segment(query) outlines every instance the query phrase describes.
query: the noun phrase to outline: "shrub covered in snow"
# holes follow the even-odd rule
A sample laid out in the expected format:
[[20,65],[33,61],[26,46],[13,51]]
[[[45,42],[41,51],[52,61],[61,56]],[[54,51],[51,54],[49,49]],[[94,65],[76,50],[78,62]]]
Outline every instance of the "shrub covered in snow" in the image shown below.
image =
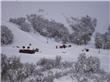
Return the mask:
[[98,58],[94,57],[91,56],[87,58],[85,54],[86,53],[82,53],[82,55],[81,53],[78,59],[78,60],[75,65],[75,69],[77,73],[95,73],[99,71],[100,69],[100,62]]
[[[14,56],[12,57],[7,57],[6,55],[2,54],[1,57],[1,80],[7,81],[10,82],[22,82],[27,78],[29,78],[29,76],[33,75],[35,71],[36,66],[35,65],[26,63],[27,64],[21,63],[20,58]],[[37,73],[36,74],[37,76]]]
[[62,77],[62,73],[60,72],[56,72],[55,74],[55,78],[58,79],[61,77]]
[[26,77],[32,76],[31,75],[35,72],[36,74],[36,69],[35,71],[36,66],[33,64],[26,63],[24,64],[23,65],[25,69],[24,72]]
[[61,66],[61,56],[56,56],[56,59],[52,59],[42,58],[37,62],[37,65],[39,65],[43,67],[44,69],[45,67],[45,71],[46,70],[53,68],[57,68]]
[[[69,69],[63,68],[64,69],[60,68],[55,68],[54,66],[56,66],[55,63],[56,65],[56,60],[60,61],[61,63],[61,57],[59,56],[56,57],[56,59],[45,59],[47,58],[40,60],[37,64],[37,65],[26,63],[21,63],[20,58],[14,56],[12,57],[7,57],[6,55],[2,54],[1,55],[1,81],[6,82],[54,82],[55,79],[58,79],[64,76],[68,76],[71,75],[72,80],[77,82],[109,82],[110,80],[110,75],[105,72],[101,71],[100,68],[100,63],[98,58],[90,56],[91,57],[86,57],[86,55],[85,54],[81,54],[78,58],[78,60],[75,64],[74,71],[74,73],[72,69],[71,71],[71,67],[70,65]],[[45,66],[51,66],[49,67],[53,66],[51,69],[41,70],[40,69],[44,66],[45,69]],[[44,62],[45,61],[47,62]]]
[[44,69],[45,67],[45,70],[50,69],[54,67],[55,67],[55,62],[56,64],[55,60],[51,59],[43,58],[39,60],[37,64],[43,66]]
[[78,58],[78,60],[75,64],[73,70],[73,74],[72,72],[71,78],[73,81],[74,82],[74,81],[79,82],[109,82],[110,81],[109,74],[108,74],[102,70],[100,68],[100,62],[98,58],[96,57],[91,56],[87,57],[85,53],[84,53],[80,54],[80,56]]
[[1,28],[1,45],[5,45],[10,44],[13,42],[13,35],[10,29],[8,29],[8,27],[4,25],[2,25]]
[[79,45],[83,44],[87,44],[89,40],[90,42],[91,38],[91,37],[93,33],[95,30],[96,25],[97,21],[97,20],[92,18],[89,16],[84,16],[86,17],[82,17],[81,19],[70,17],[72,18],[68,19],[67,20],[69,24],[71,28],[72,26],[73,32],[70,36],[70,40],[71,42]]
[[44,77],[43,82],[54,82],[54,76],[52,71],[49,71],[47,76]]
[[58,61],[51,59],[42,58],[38,63],[38,65],[44,66],[43,67],[43,68],[48,69],[55,68],[53,67],[58,67],[59,65],[59,61]]
[[24,78],[24,73],[22,67],[23,69],[23,64],[21,63],[19,58],[15,57],[7,58],[7,56],[3,54],[1,56],[1,79],[4,80],[5,80],[9,82],[13,82],[17,81],[15,82],[22,81]]
[[11,22],[15,24],[19,25],[19,28],[24,31],[29,32],[30,32],[31,28],[31,26],[27,21],[26,23],[26,19],[23,17],[19,17],[17,18],[11,18],[10,17],[9,22]]
[[73,62],[65,61],[63,63],[62,61],[62,66],[65,68],[71,68],[73,64]]

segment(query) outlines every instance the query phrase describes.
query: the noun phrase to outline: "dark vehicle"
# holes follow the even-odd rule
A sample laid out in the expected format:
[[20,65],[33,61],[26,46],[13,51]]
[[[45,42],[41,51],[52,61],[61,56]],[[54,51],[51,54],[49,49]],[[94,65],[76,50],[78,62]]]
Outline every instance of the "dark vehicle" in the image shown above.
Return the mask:
[[23,53],[34,54],[35,52],[39,52],[39,49],[37,48],[32,50],[26,49],[21,49],[20,48],[19,53]]

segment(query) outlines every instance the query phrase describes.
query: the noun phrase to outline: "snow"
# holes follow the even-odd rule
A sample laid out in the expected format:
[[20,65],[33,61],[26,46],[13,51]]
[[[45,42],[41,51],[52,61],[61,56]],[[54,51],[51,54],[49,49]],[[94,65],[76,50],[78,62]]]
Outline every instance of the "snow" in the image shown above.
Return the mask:
[[[48,39],[48,44],[47,42],[47,38],[46,38],[42,36],[38,33],[33,32],[27,33],[29,32],[25,32],[19,29],[17,25],[7,22],[2,22],[2,24],[7,26],[12,32],[14,35],[14,42],[11,44],[6,46],[2,46],[2,53],[6,54],[9,57],[13,56],[17,56],[20,57],[21,61],[24,63],[28,62],[29,63],[35,63],[39,60],[44,57],[47,58],[49,58],[54,59],[57,55],[61,56],[63,60],[68,61],[76,61],[78,56],[79,56],[80,53],[85,53],[81,51],[83,50],[81,49],[88,48],[91,50],[89,52],[85,52],[87,56],[92,56],[90,55],[98,57],[101,61],[101,69],[103,69],[107,72],[110,72],[110,51],[108,50],[101,50],[101,52],[99,55],[99,51],[100,50],[96,49],[90,45],[86,46],[79,46],[72,44],[72,47],[71,48],[61,49],[56,49],[56,45],[61,45],[61,43],[58,43],[56,42],[52,39]],[[40,52],[36,52],[35,54],[27,54],[19,53],[19,48],[15,47],[18,46],[19,46],[21,50],[22,46],[27,46],[31,43],[32,44],[31,48],[33,49],[34,48],[39,48],[40,50]],[[56,79],[55,82],[67,82],[67,79],[68,79],[68,82],[71,82],[71,79],[69,79],[68,78],[70,77],[66,76],[59,79]]]
[[[109,72],[110,72],[110,50],[101,50],[100,54],[99,55],[99,50],[97,49],[94,48],[94,35],[92,36],[92,40],[90,41],[88,45],[79,46],[72,44],[71,43],[72,47],[71,48],[61,49],[56,49],[56,45],[61,45],[61,43],[58,43],[53,40],[54,39],[49,39],[42,36],[38,33],[34,31],[31,31],[30,33],[20,30],[17,25],[8,22],[4,22],[2,21],[2,24],[6,25],[12,32],[14,35],[14,40],[12,44],[6,46],[2,46],[2,50],[0,47],[0,54],[1,52],[5,54],[9,57],[13,56],[17,56],[20,57],[21,61],[24,63],[29,62],[27,63],[32,63],[36,64],[37,61],[44,57],[46,58],[55,59],[56,56],[61,56],[64,61],[77,61],[77,57],[78,57],[80,53],[86,53],[87,56],[95,56],[99,58],[101,62],[101,69],[104,69],[104,71]],[[60,3],[56,2],[52,3],[48,2],[44,4],[44,3],[37,2],[25,3],[16,2],[14,3],[4,2],[2,6],[2,20],[8,20],[11,17],[19,17],[24,16],[27,14],[38,13],[37,9],[38,10],[40,8],[46,10],[46,12],[41,10],[38,11],[44,14],[42,15],[45,16],[49,19],[52,20],[54,19],[55,21],[63,23],[69,30],[70,33],[72,33],[71,27],[69,27],[65,19],[65,17],[70,17],[72,16],[78,18],[76,17],[81,17],[86,15],[90,15],[91,17],[99,19],[98,20],[98,22],[96,30],[99,32],[105,32],[108,26],[109,22],[108,11],[109,13],[108,9],[110,9],[108,6],[109,6],[108,2],[100,3],[99,1],[98,3],[94,2],[93,3],[89,2],[88,3],[84,2],[82,5],[82,2],[76,2],[72,3],[70,2],[66,3],[64,2]],[[24,46],[28,47],[30,43],[32,44],[31,49],[35,48],[39,48],[40,50],[40,52],[36,52],[35,54],[27,54],[19,53],[19,49],[21,49],[23,45]],[[56,82],[77,82],[76,79],[72,80],[72,78],[68,75],[54,80]],[[89,48],[90,51],[88,52],[82,52],[82,48],[83,50],[85,48]],[[52,69],[51,71],[58,72],[62,71],[57,69]],[[21,47],[19,48],[15,47],[17,46]],[[95,82],[93,81],[88,81],[91,82]],[[45,28],[44,31],[46,31]],[[47,42],[48,39],[48,44]],[[32,78],[27,78],[30,79]],[[0,30],[1,32],[1,28]],[[0,60],[1,62],[1,58]],[[1,69],[0,71],[1,73]]]
[[[59,79],[55,79],[54,81],[57,82],[73,82],[70,80],[72,80],[69,76],[65,76]],[[73,81],[76,82],[78,81]]]

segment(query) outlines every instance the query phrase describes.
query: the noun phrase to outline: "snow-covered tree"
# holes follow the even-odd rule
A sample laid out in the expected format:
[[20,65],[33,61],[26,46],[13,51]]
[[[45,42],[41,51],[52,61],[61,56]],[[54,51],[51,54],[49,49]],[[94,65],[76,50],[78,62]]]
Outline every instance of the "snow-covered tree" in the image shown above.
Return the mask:
[[69,34],[68,36],[69,33],[68,30],[64,25],[64,24],[56,22],[55,20],[51,20],[51,21],[45,18],[41,15],[31,14],[33,15],[27,15],[27,18],[28,20],[31,24],[34,29],[42,35],[50,38],[54,38],[56,41],[60,41],[64,42],[64,43],[68,41],[69,37],[68,39]]
[[31,26],[27,21],[26,23],[26,19],[23,17],[19,17],[17,18],[11,18],[10,17],[9,22],[11,22],[18,25],[21,30],[28,32],[30,32],[31,28]]
[[29,23],[25,22],[26,23],[22,23],[19,28],[24,31],[29,32],[31,31],[31,25]]
[[8,75],[7,77],[7,72],[9,69],[8,63],[7,56],[3,54],[1,54],[1,81],[3,79],[7,79]]
[[2,82],[3,80],[7,82],[24,82],[25,79],[30,77],[31,76],[35,73],[36,73],[36,75],[39,73],[35,72],[35,70],[36,66],[33,64],[29,64],[27,63],[23,64],[25,63],[21,63],[20,58],[16,57],[17,56],[7,57],[6,55],[2,54],[1,57],[1,78]]
[[24,63],[24,67],[25,71],[24,69],[25,77],[29,77],[31,75],[35,72],[35,67],[37,67],[33,64],[26,63],[25,65]]
[[108,31],[110,32],[110,24],[108,27]]
[[43,67],[45,70],[50,69],[54,67],[55,67],[56,63],[57,62],[53,59],[41,58],[38,62],[37,64]]
[[20,17],[16,18],[10,18],[9,21],[10,22],[14,23],[18,25],[20,25],[26,21],[27,20],[23,17]]
[[10,29],[8,29],[8,27],[4,25],[2,25],[1,28],[1,45],[5,45],[10,44],[13,42],[13,38],[14,38],[12,33]]
[[110,49],[110,32],[107,32],[104,34],[105,38],[105,43],[103,48],[106,49]]
[[105,34],[97,33],[96,32],[95,43],[96,48],[109,49],[110,49],[110,30],[109,29],[110,27],[109,27],[107,32],[103,33]]
[[84,69],[86,68],[84,68],[86,65],[86,59],[87,61],[86,55],[87,54],[83,53],[79,55],[81,56],[78,57],[78,60],[75,65],[75,71],[78,73],[84,73]]
[[76,18],[70,17],[72,18],[68,19],[68,22],[70,26],[71,28],[72,26],[73,32],[70,36],[70,40],[71,42],[79,45],[83,44],[87,44],[89,40],[90,42],[91,38],[91,37],[94,31],[95,31],[96,23],[97,25],[97,20],[92,18],[91,17],[87,15],[88,16],[83,17],[79,19],[80,18]]
[[7,56],[3,54],[1,56],[1,77],[2,75],[1,79],[4,80],[8,81],[9,82],[16,82],[14,81],[18,82],[23,80],[24,79],[23,75],[24,77],[23,72],[23,65],[20,61],[20,59],[16,57],[13,57],[7,58]]
[[61,56],[56,56],[56,66],[59,66],[61,63]]
[[87,73],[95,73],[99,71],[100,69],[100,62],[98,58],[90,56],[91,57],[86,57],[85,53],[84,53],[80,54],[80,56],[78,58],[78,60],[75,65],[75,71],[78,73],[82,73],[80,74]]
[[99,33],[96,33],[95,40],[95,44],[96,48],[103,48],[105,42],[104,35]]
[[96,57],[94,57],[90,56],[89,58],[88,56],[87,62],[86,66],[87,64],[87,70],[85,71],[90,72],[94,73],[99,71],[100,69],[100,60]]

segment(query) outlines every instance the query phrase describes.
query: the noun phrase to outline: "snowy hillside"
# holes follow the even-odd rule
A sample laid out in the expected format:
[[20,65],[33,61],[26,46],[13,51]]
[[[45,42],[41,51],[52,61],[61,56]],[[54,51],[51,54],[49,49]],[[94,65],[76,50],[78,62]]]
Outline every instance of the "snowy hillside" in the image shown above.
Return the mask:
[[[3,22],[2,25],[6,25],[12,32],[14,36],[14,42],[11,44],[6,46],[2,46],[2,53],[6,54],[9,57],[15,56],[20,57],[21,61],[24,63],[28,62],[29,63],[34,63],[34,64],[42,58],[44,58],[55,59],[56,56],[61,56],[63,60],[64,61],[68,61],[72,62],[77,61],[77,59],[80,53],[86,53],[87,56],[94,56],[99,58],[101,62],[101,69],[104,69],[104,71],[109,72],[110,72],[110,51],[108,50],[101,50],[101,52],[99,55],[99,50],[91,47],[90,45],[86,46],[79,46],[72,44],[71,43],[72,47],[64,49],[56,49],[56,45],[61,45],[61,43],[58,43],[56,42],[52,39],[48,39],[48,44],[47,42],[47,38],[46,38],[42,36],[39,33],[35,32],[37,33],[32,32],[28,33],[29,32],[25,32],[19,29],[18,26],[12,23],[8,22]],[[27,47],[30,43],[32,44],[31,49],[36,48],[37,48],[41,51],[39,52],[34,53],[36,54],[27,54],[19,53],[19,49],[23,48],[22,47],[22,46],[26,46]],[[68,82],[72,82],[70,77],[68,76],[64,76],[66,77],[63,77],[59,79],[55,79],[55,82],[67,82],[66,78],[67,79],[69,79]],[[89,52],[81,51],[85,48],[89,48],[90,50]],[[15,47],[18,46],[19,46],[19,48]]]
[[[60,43],[56,43],[54,40],[50,39],[48,40],[48,44],[47,42],[47,38],[46,38],[42,36],[38,33],[32,33],[34,32],[28,33],[23,31],[16,27],[18,27],[18,26],[8,22],[3,22],[3,25],[9,26],[7,27],[11,30],[14,35],[14,40],[13,44],[7,46],[3,46],[2,49],[2,53],[8,54],[9,56],[13,55],[20,56],[23,62],[35,62],[41,58],[44,57],[50,58],[54,58],[57,54],[58,55],[62,56],[64,60],[72,61],[76,60],[79,54],[84,52],[81,51],[83,50],[81,49],[88,48],[90,49],[90,52],[85,52],[88,55],[86,56],[91,55],[96,56],[100,58],[102,62],[103,65],[101,66],[104,67],[105,69],[109,69],[108,68],[110,69],[108,64],[110,63],[110,54],[109,56],[110,52],[110,51],[106,50],[101,50],[101,52],[99,55],[98,52],[99,50],[97,49],[89,48],[89,46],[81,46],[73,45],[73,43],[71,48],[61,49],[56,49],[56,45],[61,45]],[[16,46],[20,46],[18,47],[22,48],[22,46],[27,46],[31,43],[32,44],[31,48],[39,48],[40,50],[40,52],[36,52],[36,53],[32,55],[33,54],[22,54],[20,53],[19,55],[19,48],[16,48]]]
[[6,2],[0,2],[2,3],[1,14],[2,14],[1,27],[0,32],[1,30],[1,48],[0,53],[1,53],[0,57],[1,65],[0,71],[1,75],[1,80],[0,82],[110,82],[110,36],[109,13],[110,5],[108,1],[100,2],[87,2],[79,2],[75,1],[71,2],[41,2],[31,1],[27,2],[27,1],[22,2],[17,0],[14,2],[10,2],[4,1]]

